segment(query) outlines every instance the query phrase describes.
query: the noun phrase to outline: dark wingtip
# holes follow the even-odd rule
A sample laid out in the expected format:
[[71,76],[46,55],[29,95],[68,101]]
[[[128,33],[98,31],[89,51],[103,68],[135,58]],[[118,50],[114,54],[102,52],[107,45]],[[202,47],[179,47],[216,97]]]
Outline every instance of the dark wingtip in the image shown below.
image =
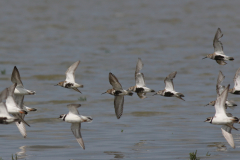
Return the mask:
[[155,92],[155,90],[151,90],[151,92]]

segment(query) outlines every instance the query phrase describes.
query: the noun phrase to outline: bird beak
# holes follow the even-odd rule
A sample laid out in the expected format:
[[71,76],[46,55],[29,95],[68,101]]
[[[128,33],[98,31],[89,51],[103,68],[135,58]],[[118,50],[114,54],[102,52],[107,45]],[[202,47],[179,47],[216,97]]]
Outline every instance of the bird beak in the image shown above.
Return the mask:
[[27,112],[22,110],[23,111],[19,111],[19,113],[23,114],[27,114]]
[[58,86],[58,84],[57,84],[53,86]]
[[204,105],[206,106],[210,105],[208,104]]
[[204,59],[208,57],[203,57],[205,58],[201,58]]
[[203,121],[206,122],[208,120]]
[[108,92],[105,92],[100,95],[107,93]]
[[157,95],[157,93],[156,93],[151,96]]

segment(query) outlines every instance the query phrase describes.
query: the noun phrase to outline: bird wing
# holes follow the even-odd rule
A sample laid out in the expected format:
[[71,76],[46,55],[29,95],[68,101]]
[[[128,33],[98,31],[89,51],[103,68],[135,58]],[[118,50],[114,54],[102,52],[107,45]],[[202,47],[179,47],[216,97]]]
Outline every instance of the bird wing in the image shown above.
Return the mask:
[[136,82],[136,86],[139,87],[145,87],[146,86],[144,78],[144,74],[142,73],[137,73],[135,77],[137,78],[135,78]]
[[114,104],[115,112],[117,119],[120,119],[121,115],[122,117],[123,110],[124,100],[124,96],[115,96],[114,99]]
[[110,72],[109,75],[109,81],[112,86],[114,90],[122,90],[122,87],[115,75]]
[[217,95],[217,99],[214,106],[215,106],[215,112],[216,110],[215,116],[220,115],[228,116],[226,114],[225,103],[227,99],[228,93],[228,92],[230,85],[228,85],[224,91],[218,96]]
[[143,64],[141,58],[138,58],[138,61],[136,67],[135,74],[140,73],[141,68],[142,70]]
[[213,40],[213,44],[214,50],[216,54],[220,54],[224,55],[223,48],[223,46],[220,40],[220,39],[223,35],[223,33],[222,33],[220,28],[218,28],[216,32],[215,36]]
[[218,85],[217,88],[217,94],[219,95],[223,92],[226,87],[221,85]]
[[165,85],[165,89],[167,90],[174,91],[173,77],[174,79],[177,73],[176,71],[174,72],[173,72],[166,77],[164,81]]
[[231,133],[232,128],[226,125],[224,125],[221,127],[222,133],[223,135],[229,144],[232,148],[235,148],[233,137]]
[[234,88],[238,90],[240,90],[240,79],[239,72],[240,74],[240,69],[239,67],[235,74],[234,79]]
[[24,105],[23,103],[24,97],[24,95],[18,95],[14,94],[14,99],[16,103],[20,108],[21,109],[23,109]]
[[146,93],[142,92],[138,92],[137,95],[138,95],[140,99],[144,99],[147,98],[146,95]]
[[[30,126],[24,119],[25,115],[23,114],[12,114],[12,115],[20,120],[19,122],[23,123],[30,127]],[[21,132],[21,131],[20,130],[20,132]]]
[[85,149],[85,147],[81,134],[80,129],[81,131],[81,123],[72,123],[71,128],[73,134],[76,138],[77,141],[82,148]]
[[221,71],[219,71],[218,79],[217,80],[216,89],[217,95],[220,95],[223,91],[225,88],[226,87],[221,85],[221,84],[223,81],[225,77]]
[[25,139],[27,135],[26,130],[24,123],[23,124],[20,120],[20,122],[15,122],[15,123],[17,126],[21,134]]
[[75,71],[77,68],[80,62],[80,60],[76,62],[71,65],[65,73],[66,75],[66,80],[67,82],[71,82],[75,83],[75,74],[74,76]]
[[7,88],[3,90],[0,94],[0,102],[2,102],[6,100],[8,95],[8,89]]
[[80,104],[70,104],[68,105],[67,106],[68,110],[69,108],[69,114],[72,114],[79,115],[79,113],[77,109],[78,108],[82,105]]
[[6,106],[4,102],[0,102],[0,117],[7,117],[5,116],[9,117],[10,116],[7,110]]
[[17,83],[18,86],[23,86],[23,84],[21,80],[20,74],[16,66],[14,66],[14,70],[13,68],[11,79],[12,83]]
[[15,83],[9,87],[8,90],[8,95],[6,101],[6,105],[9,111],[9,108],[13,108],[11,107],[15,108],[15,107],[19,108],[19,107],[16,103],[13,97],[14,93],[13,95],[16,85],[18,84],[16,83]]

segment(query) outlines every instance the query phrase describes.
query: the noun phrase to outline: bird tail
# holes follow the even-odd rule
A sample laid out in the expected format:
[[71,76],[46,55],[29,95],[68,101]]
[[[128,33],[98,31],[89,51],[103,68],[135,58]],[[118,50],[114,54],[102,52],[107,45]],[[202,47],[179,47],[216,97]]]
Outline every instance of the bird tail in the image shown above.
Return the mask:
[[228,60],[233,61],[235,59],[232,57],[228,57]]
[[93,120],[93,118],[89,116],[82,116],[82,117],[84,120],[84,122],[89,122],[90,124]]
[[131,96],[134,94],[130,91],[128,91],[128,95]]

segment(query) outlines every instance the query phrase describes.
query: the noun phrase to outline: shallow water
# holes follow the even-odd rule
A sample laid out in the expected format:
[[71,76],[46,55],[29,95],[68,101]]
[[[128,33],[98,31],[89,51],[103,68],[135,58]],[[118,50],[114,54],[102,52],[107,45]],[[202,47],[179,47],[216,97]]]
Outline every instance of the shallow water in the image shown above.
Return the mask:
[[[100,1],[29,1],[0,1],[0,8],[0,70],[6,70],[6,75],[0,75],[0,90],[12,85],[10,79],[12,70],[15,65],[18,67],[25,87],[36,91],[36,95],[25,96],[25,104],[30,107],[37,108],[38,112],[27,115],[25,119],[32,126],[27,128],[27,139],[23,138],[15,125],[1,125],[0,142],[0,157],[9,160],[12,154],[18,154],[18,158],[39,160],[46,159],[171,159],[189,159],[189,153],[197,150],[197,156],[203,159],[238,159],[240,151],[240,133],[234,129],[233,133],[236,149],[232,149],[221,134],[220,126],[216,126],[203,122],[206,118],[214,115],[214,108],[203,106],[216,98],[215,84],[220,69],[226,77],[223,85],[231,84],[233,87],[233,77],[239,65],[240,60],[238,51],[240,38],[239,1],[215,1],[210,3],[206,0],[202,1],[139,1],[106,0]],[[134,85],[134,74],[138,56],[142,59],[144,66],[142,71],[145,76],[146,84],[157,91],[164,88],[164,78],[173,71],[179,72],[174,80],[175,90],[184,94],[186,102],[175,98],[169,98],[147,94],[148,98],[140,100],[135,93],[132,97],[125,96],[124,111],[120,120],[115,117],[112,95],[101,94],[111,87],[108,81],[108,73],[111,72],[117,76],[124,89]],[[92,123],[83,123],[81,132],[87,150],[82,149],[74,138],[70,129],[70,124],[57,119],[60,115],[68,112],[66,105],[70,103],[78,103],[82,104],[78,111],[83,115],[90,115],[94,119]],[[212,41],[218,26],[222,29],[224,36],[221,40],[226,54],[236,59],[224,66],[220,66],[215,62],[209,59],[201,60],[205,55],[213,52]],[[82,60],[76,71],[76,81],[85,85],[81,90],[83,94],[53,85],[64,79],[64,74],[68,67],[77,60]],[[229,99],[233,99],[240,107],[239,96],[229,95]],[[228,111],[239,117],[240,108]],[[208,152],[211,156],[205,156]]]

